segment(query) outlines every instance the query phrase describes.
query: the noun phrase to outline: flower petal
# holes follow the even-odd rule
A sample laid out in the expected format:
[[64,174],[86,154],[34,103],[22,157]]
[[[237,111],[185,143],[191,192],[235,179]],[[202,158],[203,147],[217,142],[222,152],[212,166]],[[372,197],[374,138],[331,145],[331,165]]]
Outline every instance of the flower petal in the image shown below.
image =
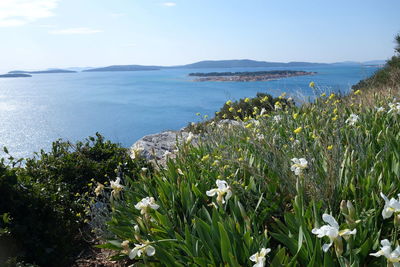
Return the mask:
[[390,248],[391,244],[390,241],[387,239],[383,239],[385,240],[381,240],[381,245],[382,247],[389,246]]
[[384,200],[385,202],[389,202],[389,200],[381,191],[380,195]]
[[130,259],[134,259],[138,254],[139,248],[137,247],[133,248],[129,253],[129,257]]
[[208,191],[206,191],[206,195],[211,197],[215,195],[218,191],[218,189],[212,189]]
[[145,250],[148,256],[153,256],[155,253],[155,248],[153,246],[149,245],[148,245]]
[[324,221],[333,227],[337,229],[339,229],[339,226],[337,222],[334,218],[334,217],[330,215],[325,213],[322,217],[323,221]]
[[330,243],[328,244],[324,244],[322,247],[323,251],[326,252],[327,252],[332,245],[334,243]]
[[389,207],[385,206],[383,210],[382,211],[382,215],[383,219],[385,219],[390,218],[393,214],[393,209],[392,209]]
[[228,201],[232,195],[232,193],[229,189],[227,192],[227,194],[225,198],[226,201]]
[[256,261],[257,256],[258,252],[256,253],[252,255],[251,255],[249,259],[254,262]]
[[383,255],[383,251],[381,250],[375,253],[370,253],[369,255],[376,257],[379,257]]
[[228,185],[226,181],[217,179],[216,182],[216,186],[217,184],[218,189],[223,190],[225,190],[228,186]]

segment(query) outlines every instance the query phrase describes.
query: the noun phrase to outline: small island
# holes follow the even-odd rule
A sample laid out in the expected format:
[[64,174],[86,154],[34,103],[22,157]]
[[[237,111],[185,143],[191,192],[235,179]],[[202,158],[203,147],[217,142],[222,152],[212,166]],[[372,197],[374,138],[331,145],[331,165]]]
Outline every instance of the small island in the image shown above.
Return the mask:
[[76,73],[76,71],[67,70],[61,69],[48,69],[50,70],[32,71],[25,71],[21,70],[11,71],[7,73],[9,74],[50,74],[67,73]]
[[12,74],[8,73],[10,74],[6,74],[0,75],[0,78],[17,78],[32,77],[32,75],[19,73]]
[[250,82],[259,81],[267,81],[290,77],[298,76],[313,75],[317,72],[298,71],[286,70],[275,70],[273,71],[267,71],[245,72],[221,72],[199,73],[190,73],[189,76],[200,77],[193,80],[198,82],[211,81]]

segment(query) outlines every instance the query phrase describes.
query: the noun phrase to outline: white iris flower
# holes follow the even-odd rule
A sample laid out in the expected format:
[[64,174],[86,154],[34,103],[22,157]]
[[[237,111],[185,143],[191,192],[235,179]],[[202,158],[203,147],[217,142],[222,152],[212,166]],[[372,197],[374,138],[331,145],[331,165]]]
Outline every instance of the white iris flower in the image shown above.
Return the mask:
[[323,214],[322,218],[324,222],[325,222],[329,225],[323,225],[322,227],[318,228],[314,228],[312,231],[313,234],[317,235],[318,238],[328,237],[330,239],[330,243],[324,244],[322,248],[324,252],[327,252],[332,245],[335,241],[341,242],[341,237],[347,238],[351,235],[355,235],[357,231],[355,230],[357,229],[351,230],[349,229],[339,230],[339,225],[337,222],[331,215],[327,214]]
[[[217,179],[219,180],[216,181],[217,188],[206,191],[206,195],[211,197],[217,194],[217,202],[220,203],[224,204],[232,195],[232,193],[229,186],[226,181]],[[224,197],[225,193],[226,195],[224,199]]]
[[148,257],[149,256],[153,256],[155,253],[155,248],[152,246],[148,244],[148,242],[143,243],[145,244],[135,244],[135,248],[134,248],[130,251],[129,256],[130,259],[134,259],[137,255],[137,257],[141,257],[142,254],[146,253]]
[[112,191],[112,196],[116,198],[117,197],[119,196],[120,191],[122,191],[124,187],[120,184],[121,180],[120,177],[116,177],[118,178],[114,181],[112,181],[111,180],[110,185],[113,190]]
[[264,267],[266,259],[265,260],[266,255],[272,250],[269,248],[262,248],[261,251],[254,254],[249,258],[252,261],[256,263],[252,266],[255,267]]
[[396,102],[398,103],[390,103],[389,106],[390,110],[387,112],[390,113],[400,114],[400,102]]
[[154,198],[152,197],[148,197],[144,198],[134,206],[138,210],[140,210],[142,215],[147,214],[149,210],[149,208],[156,210],[159,208],[159,205],[156,204]]
[[[385,203],[384,210],[383,208],[382,215],[384,219],[390,218],[393,214],[394,213],[400,212],[400,201],[393,198],[390,199],[390,200],[381,192],[380,194],[383,199],[384,199]],[[399,193],[399,197],[400,199],[400,195]]]
[[292,170],[295,174],[296,175],[300,175],[303,169],[306,169],[308,166],[308,161],[304,158],[294,158],[290,160],[294,163],[291,167],[291,172]]
[[359,120],[359,116],[355,114],[350,114],[349,118],[346,121],[347,124],[351,125],[355,125],[358,120]]
[[395,267],[400,267],[400,246],[397,246],[395,250],[392,251],[391,244],[387,239],[385,239],[381,241],[381,248],[378,252],[369,254],[372,256],[378,257],[383,256],[387,259],[388,263],[390,263]]

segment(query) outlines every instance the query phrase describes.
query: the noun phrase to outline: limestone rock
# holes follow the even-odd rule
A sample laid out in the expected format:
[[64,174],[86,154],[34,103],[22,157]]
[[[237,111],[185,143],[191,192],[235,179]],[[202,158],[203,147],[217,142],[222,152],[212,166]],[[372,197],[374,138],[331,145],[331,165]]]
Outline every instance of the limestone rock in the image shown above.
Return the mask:
[[189,136],[191,144],[196,143],[197,136],[185,131],[167,131],[155,134],[147,135],[143,137],[133,144],[131,148],[131,157],[133,158],[139,155],[144,157],[149,160],[156,160],[163,164],[168,156],[172,157],[176,151],[177,147],[177,143],[182,144],[180,143],[187,142]]

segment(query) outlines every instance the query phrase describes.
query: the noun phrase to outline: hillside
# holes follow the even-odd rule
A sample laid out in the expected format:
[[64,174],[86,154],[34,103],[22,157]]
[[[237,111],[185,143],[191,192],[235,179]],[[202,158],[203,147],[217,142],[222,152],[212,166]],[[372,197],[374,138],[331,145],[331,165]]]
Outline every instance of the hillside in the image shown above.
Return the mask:
[[161,68],[157,66],[151,66],[131,65],[114,65],[112,66],[105,67],[99,68],[90,69],[86,70],[83,70],[83,72],[107,72],[112,71],[110,72],[117,71],[147,71],[158,70]]

